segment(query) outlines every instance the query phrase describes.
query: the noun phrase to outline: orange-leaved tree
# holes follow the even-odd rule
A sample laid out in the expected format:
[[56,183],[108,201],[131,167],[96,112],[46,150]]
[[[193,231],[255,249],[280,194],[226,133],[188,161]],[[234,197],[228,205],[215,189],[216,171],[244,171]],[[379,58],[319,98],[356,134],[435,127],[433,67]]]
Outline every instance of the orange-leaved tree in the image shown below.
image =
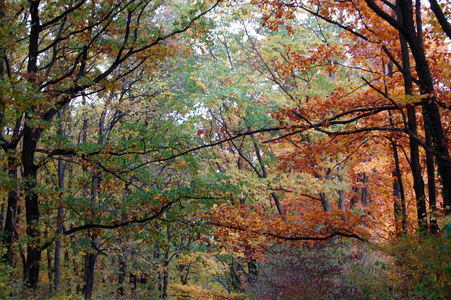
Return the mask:
[[[390,2],[386,1],[319,1],[315,2],[295,1],[288,3],[280,1],[254,1],[264,9],[263,24],[273,30],[284,28],[289,32],[294,31],[291,23],[303,14],[308,14],[340,28],[343,48],[324,51],[328,45],[320,44],[305,55],[288,50],[285,57],[294,57],[283,68],[287,77],[295,70],[302,70],[314,63],[324,65],[329,62],[329,71],[336,74],[346,63],[348,69],[359,73],[361,80],[350,89],[340,88],[326,96],[322,95],[313,99],[306,97],[302,105],[293,106],[282,112],[285,124],[292,124],[293,130],[286,137],[311,131],[321,132],[330,142],[322,142],[330,149],[334,143],[344,150],[349,144],[346,139],[362,140],[363,135],[384,136],[389,140],[396,141],[393,148],[394,166],[399,164],[398,149],[405,145],[410,153],[408,160],[411,169],[417,205],[417,217],[420,229],[427,229],[425,196],[422,172],[422,153],[425,153],[427,163],[429,194],[431,209],[435,208],[434,167],[433,162],[435,158],[442,188],[443,207],[447,215],[450,211],[451,168],[447,138],[449,109],[449,80],[447,76],[449,68],[444,62],[450,56],[445,37],[438,38],[440,32],[447,31],[446,20],[439,5],[432,5],[435,15],[431,14],[427,6],[421,6],[421,2],[403,1]],[[399,166],[394,171],[398,187],[402,178]],[[291,90],[285,88],[288,96],[300,100]],[[416,113],[416,107],[422,107],[421,118]],[[330,54],[336,54],[336,59],[330,59]],[[419,150],[418,145],[422,147],[423,152]],[[318,57],[317,53],[325,53]],[[339,140],[345,141],[337,144]]]

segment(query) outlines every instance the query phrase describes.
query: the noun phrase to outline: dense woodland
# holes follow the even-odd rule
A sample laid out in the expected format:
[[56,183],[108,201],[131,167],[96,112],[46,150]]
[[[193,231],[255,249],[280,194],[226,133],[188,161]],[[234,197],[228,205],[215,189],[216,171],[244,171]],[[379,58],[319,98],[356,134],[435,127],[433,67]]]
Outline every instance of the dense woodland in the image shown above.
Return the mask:
[[451,299],[451,6],[448,0],[246,0],[155,0],[0,0],[0,228],[0,299]]

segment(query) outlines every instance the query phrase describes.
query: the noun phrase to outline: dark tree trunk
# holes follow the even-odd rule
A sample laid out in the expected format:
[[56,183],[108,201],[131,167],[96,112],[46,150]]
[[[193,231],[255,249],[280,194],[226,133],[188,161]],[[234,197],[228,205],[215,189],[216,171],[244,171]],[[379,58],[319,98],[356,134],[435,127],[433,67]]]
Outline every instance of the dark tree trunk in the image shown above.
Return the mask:
[[[402,178],[402,174],[400,169],[399,156],[397,147],[396,143],[392,140],[393,154],[395,161],[395,169],[393,173],[394,177],[393,188],[393,192],[395,197],[394,206],[395,224],[396,234],[398,235],[402,233],[406,233],[407,227],[407,221],[406,204],[404,188]],[[401,225],[401,228],[398,227]]]
[[41,259],[40,239],[39,228],[38,230],[40,216],[38,198],[36,190],[37,180],[37,172],[38,168],[34,163],[34,158],[37,141],[39,140],[40,134],[29,127],[27,123],[25,123],[23,131],[23,148],[22,153],[23,175],[25,186],[25,196],[26,222],[27,226],[26,231],[28,239],[27,244],[27,254],[26,263],[24,267],[24,278],[27,286],[31,288],[35,288],[39,279],[39,263]]
[[[93,237],[91,244],[91,253],[88,254],[86,259],[87,261],[85,271],[85,299],[92,299],[92,294],[94,283],[95,264],[97,257],[97,251],[98,241],[97,237]],[[100,186],[100,176],[94,175],[92,179],[91,194],[91,198],[90,200],[92,205],[94,206],[97,200],[97,190]]]
[[125,255],[120,255],[119,257],[119,261],[118,280],[118,284],[117,295],[120,297],[124,296],[124,286],[123,286],[125,281],[126,269],[127,265],[126,264],[126,260]]
[[[89,300],[93,298],[92,297],[94,283],[95,265],[97,257],[97,253],[95,249],[92,250],[95,251],[90,253],[86,256],[85,279],[85,288],[84,293],[85,299]],[[96,243],[95,239],[92,243]],[[93,244],[92,248],[96,248],[94,246]]]
[[16,217],[17,211],[18,195],[16,187],[16,183],[18,178],[18,171],[16,165],[15,159],[9,155],[8,160],[8,174],[9,178],[14,184],[9,188],[8,193],[8,201],[7,205],[6,216],[2,239],[3,241],[3,247],[7,248],[3,255],[3,259],[10,264],[12,263],[12,248],[14,232],[16,231]]
[[169,267],[168,269],[169,263],[169,250],[168,248],[165,252],[164,256],[163,273],[162,284],[161,295],[161,299],[167,299],[168,295],[168,291],[169,275]]
[[[423,231],[427,230],[427,212],[426,207],[425,196],[424,183],[421,170],[420,157],[419,149],[418,144],[413,138],[410,138],[411,165],[411,169],[413,178],[413,185],[416,197],[417,211],[417,215],[419,230]],[[413,107],[408,107],[408,125],[411,132],[416,135],[417,133],[416,123],[415,108]]]
[[319,193],[321,203],[323,207],[324,211],[329,211],[327,212],[331,211],[331,207],[329,199],[327,199],[326,195],[323,193]]
[[[51,250],[49,249],[46,250],[47,262],[47,266],[48,280],[50,288],[51,291],[52,289],[53,274],[52,263]],[[47,239],[48,237],[48,230],[46,229],[45,231],[44,238]]]
[[167,247],[164,252],[163,269],[162,283],[161,290],[161,298],[163,299],[167,299],[168,295],[169,273],[169,269],[170,257],[169,259],[170,253],[170,242],[172,238],[172,233],[171,228],[168,224],[166,228],[167,238]]
[[4,223],[5,207],[5,203],[1,203],[0,216],[0,232],[3,236],[3,232],[4,228],[3,227]]
[[[345,205],[344,192],[343,190],[339,190],[338,193],[339,197],[338,202],[338,208],[344,212],[346,211]],[[343,181],[342,170],[342,166],[340,162],[338,165],[338,179],[341,183]],[[342,219],[344,221],[346,221],[346,218],[343,214]]]
[[363,207],[366,207],[368,204],[368,189],[366,185],[366,184],[368,181],[368,179],[366,173],[363,173],[361,181],[362,181],[363,185],[361,192],[361,203]]
[[134,291],[136,290],[137,286],[137,278],[135,274],[134,273],[130,273],[130,277],[129,275],[130,280],[131,290]]
[[[41,136],[40,129],[35,128],[27,123],[32,121],[35,108],[33,106],[25,115],[25,120],[23,128],[23,135],[22,139],[23,143],[22,154],[23,176],[25,192],[26,227],[27,239],[27,253],[26,262],[24,268],[24,277],[26,284],[29,288],[35,288],[39,279],[39,264],[41,259],[40,238],[38,227],[40,218],[38,196],[36,191],[38,167],[34,163],[35,152],[37,143]],[[35,77],[38,71],[37,65],[39,52],[38,48],[39,46],[40,23],[39,14],[39,1],[30,1],[30,17],[30,27],[27,70],[29,74],[29,81],[32,86],[36,86]]]
[[393,178],[394,176],[393,184],[394,206],[394,210],[395,230],[396,236],[400,236],[404,231],[403,225],[402,222],[403,221],[402,214],[401,202],[402,202],[401,198],[401,194],[399,182],[397,177],[396,176],[396,171],[393,171]]
[[[439,231],[439,228],[437,223],[436,204],[437,203],[436,198],[435,170],[434,161],[434,157],[431,152],[426,152],[426,159],[428,179],[428,196],[429,200],[430,218],[430,227],[429,229],[430,233],[438,235]],[[432,141],[430,135],[426,135],[426,143],[428,146],[432,146]]]
[[232,256],[231,262],[229,265],[231,280],[231,285],[233,290],[238,292],[241,291],[241,281],[240,277],[237,272],[235,268],[235,260]]
[[[412,135],[417,136],[418,134],[415,107],[407,106],[408,128],[411,134],[409,138],[410,148],[410,163],[413,180],[416,199],[418,227],[420,231],[425,231],[427,228],[427,222],[424,183],[421,170],[419,146],[417,140]],[[412,95],[413,86],[412,83],[412,78],[410,68],[410,59],[409,55],[408,44],[404,35],[401,33],[399,34],[401,49],[405,95]],[[398,0],[397,5],[397,18],[399,22],[403,24],[406,16],[402,11],[402,5]]]
[[256,263],[255,259],[251,258],[252,259],[249,259],[247,264],[248,266],[248,282],[251,284],[257,281],[258,275],[257,263]]
[[429,0],[430,6],[435,15],[443,30],[448,37],[450,40],[451,38],[451,26],[448,21],[440,6],[436,0]]
[[406,30],[406,39],[409,45],[416,64],[415,66],[419,80],[420,94],[425,96],[422,107],[426,134],[430,134],[432,139],[432,144],[435,150],[440,154],[436,158],[438,172],[440,176],[442,184],[442,193],[444,204],[445,212],[448,216],[451,212],[451,162],[440,114],[434,94],[434,88],[432,76],[429,67],[422,41],[421,30],[416,35],[416,30],[413,13],[413,8],[412,1],[408,0],[398,0],[401,13],[403,17],[402,25]]
[[[57,237],[55,247],[54,267],[55,269],[55,289],[59,288],[61,280],[61,254],[62,246],[61,235],[63,231],[64,223],[64,217],[65,207],[61,205],[58,207],[57,218],[57,227],[56,231]],[[63,193],[65,186],[65,165],[61,157],[58,161],[58,166],[57,170],[58,178],[58,187],[62,197],[63,197]],[[63,113],[59,112],[60,122],[58,130],[58,135],[63,136],[64,132],[62,121],[62,117]]]

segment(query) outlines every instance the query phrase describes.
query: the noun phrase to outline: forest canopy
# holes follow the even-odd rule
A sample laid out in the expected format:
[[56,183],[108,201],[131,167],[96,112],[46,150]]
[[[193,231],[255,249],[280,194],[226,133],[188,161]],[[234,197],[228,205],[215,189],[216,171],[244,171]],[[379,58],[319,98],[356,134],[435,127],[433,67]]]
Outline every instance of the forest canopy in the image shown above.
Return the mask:
[[323,0],[309,1],[255,0],[149,1],[75,0],[0,0],[0,242],[0,297],[34,299],[386,299],[446,299],[451,297],[451,162],[450,153],[451,123],[451,8],[446,0]]

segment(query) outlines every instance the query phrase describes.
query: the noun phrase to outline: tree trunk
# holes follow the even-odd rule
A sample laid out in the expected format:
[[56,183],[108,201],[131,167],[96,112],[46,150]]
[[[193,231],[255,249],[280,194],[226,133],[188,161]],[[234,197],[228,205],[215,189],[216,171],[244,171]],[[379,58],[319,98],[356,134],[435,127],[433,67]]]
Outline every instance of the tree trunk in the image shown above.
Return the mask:
[[[429,203],[430,217],[429,221],[430,227],[429,229],[430,233],[438,235],[439,229],[437,222],[436,205],[436,193],[435,174],[434,157],[432,153],[426,151],[426,159],[428,179],[428,191]],[[429,147],[432,145],[432,141],[430,135],[426,135],[426,143]]]
[[[400,167],[398,151],[396,143],[392,139],[393,154],[395,162],[395,169],[393,172],[394,179],[393,186],[393,192],[395,197],[394,204],[395,226],[396,234],[399,235],[402,233],[406,233],[407,227],[407,221],[406,204],[405,195]],[[401,225],[401,228],[398,226]]]
[[[339,190],[338,192],[339,196],[338,203],[338,208],[344,212],[346,211],[345,205],[344,192],[343,190]],[[341,183],[343,180],[342,172],[343,172],[341,163],[339,163],[338,166],[338,179]],[[346,218],[343,214],[342,219],[344,221],[346,221]]]
[[[57,225],[56,234],[57,236],[55,246],[55,255],[54,259],[55,277],[55,282],[54,282],[56,291],[60,287],[61,277],[61,252],[62,246],[61,235],[63,231],[64,223],[64,218],[65,208],[62,204],[58,207],[57,218]],[[58,178],[58,186],[60,193],[60,200],[62,200],[64,190],[65,186],[65,165],[63,160],[59,157],[57,170]],[[59,114],[60,122],[58,130],[58,135],[63,137],[64,131],[62,120],[63,113],[60,110]]]
[[14,232],[16,231],[16,219],[18,198],[17,187],[18,172],[14,158],[8,155],[8,174],[9,178],[13,183],[12,185],[10,184],[8,192],[8,201],[7,205],[6,216],[2,239],[3,241],[3,245],[6,249],[5,253],[3,254],[3,258],[7,263],[12,264],[12,248]]
[[161,298],[163,299],[167,299],[168,294],[167,293],[168,289],[169,277],[169,266],[170,260],[169,262],[170,248],[170,242],[172,238],[172,234],[171,229],[169,225],[166,225],[167,241],[167,248],[166,248],[164,253],[163,268],[163,274],[161,292]]
[[363,207],[366,207],[368,204],[368,189],[366,185],[366,184],[368,181],[368,179],[366,173],[363,173],[361,181],[363,184],[363,186],[361,192],[361,203]]
[[[64,206],[59,206],[57,216],[57,228],[56,232],[57,236],[55,247],[54,267],[55,269],[55,289],[59,288],[61,280],[61,252],[62,246],[61,235],[63,230],[64,222],[63,217],[64,219],[64,210],[65,210]],[[61,194],[64,187],[64,168],[62,159],[58,159],[58,178],[59,182],[58,183]],[[61,196],[62,198],[62,193]]]
[[167,299],[168,295],[167,290],[168,292],[169,273],[169,247],[165,252],[164,256],[163,271],[162,285],[161,292],[161,299]]
[[248,267],[248,281],[250,284],[255,283],[258,277],[258,272],[256,260],[252,258],[250,258],[247,263]]
[[120,297],[124,296],[124,286],[126,270],[127,265],[126,264],[126,259],[125,255],[119,255],[119,261],[118,280],[118,286],[117,293],[118,297]]
[[97,251],[95,248],[98,246],[96,245],[97,241],[95,238],[92,244],[92,251],[94,251],[90,253],[86,256],[85,279],[85,288],[84,293],[85,299],[89,300],[93,298],[92,297],[94,283],[95,265],[97,257]]
[[[420,157],[419,152],[418,143],[411,138],[410,146],[411,158],[411,167],[414,185],[413,186],[415,191],[417,208],[417,215],[419,230],[424,232],[427,228],[427,224],[426,213],[427,215],[425,200],[425,196],[424,183],[421,170]],[[416,128],[416,124],[415,107],[408,107],[408,120],[410,131],[417,135]]]
[[[425,196],[424,183],[421,170],[419,147],[417,140],[412,136],[409,137],[410,149],[410,161],[417,207],[417,217],[419,230],[423,231],[427,229]],[[400,33],[399,35],[401,48],[403,73],[405,94],[409,96],[412,95],[413,86],[412,83],[412,78],[410,68],[410,60],[408,46],[407,42],[404,36]],[[407,106],[408,128],[413,135],[417,136],[418,134],[415,107]],[[405,16],[402,13],[400,2],[398,2],[397,18],[402,24]]]
[[415,67],[419,81],[420,94],[424,95],[422,108],[426,134],[430,134],[432,139],[432,144],[434,148],[440,155],[436,157],[437,165],[442,184],[442,193],[445,211],[447,215],[451,214],[451,162],[440,114],[434,94],[434,88],[432,76],[429,67],[422,40],[420,23],[418,27],[419,34],[417,36],[413,14],[413,8],[412,1],[408,0],[398,0],[398,4],[403,18],[402,24],[408,34],[405,37],[409,45],[416,64]]
[[324,211],[329,211],[327,212],[331,211],[331,207],[329,199],[327,199],[325,194],[323,193],[319,193],[320,198],[322,206],[323,206]]
[[[23,127],[23,136],[22,159],[25,200],[27,244],[27,253],[26,262],[24,268],[24,279],[28,288],[36,288],[39,278],[39,265],[41,258],[39,223],[40,218],[38,196],[36,191],[38,167],[34,164],[34,160],[36,147],[41,135],[39,129],[32,127],[28,122],[33,121],[34,115],[35,107],[31,107],[25,115],[25,119]],[[30,23],[30,28],[28,54],[28,62],[27,69],[29,77],[28,81],[32,86],[36,85],[36,75],[38,71],[39,39],[40,32],[39,1],[30,1],[29,15]]]
[[[95,265],[97,257],[97,251],[98,241],[97,237],[94,237],[91,243],[91,253],[88,254],[86,258],[87,262],[85,270],[85,299],[92,299],[92,294],[94,282]],[[94,175],[92,179],[91,190],[91,197],[90,201],[94,208],[94,206],[97,200],[97,190],[100,185],[100,175]]]
[[35,288],[39,279],[39,264],[41,257],[41,250],[39,246],[40,242],[39,225],[40,214],[39,209],[38,196],[36,191],[37,179],[37,172],[38,168],[34,163],[34,156],[36,147],[36,143],[40,135],[29,127],[27,123],[25,123],[23,131],[23,148],[22,153],[23,177],[25,184],[25,197],[26,219],[26,231],[28,239],[27,244],[27,254],[26,263],[24,267],[24,278],[27,286],[31,288]]

